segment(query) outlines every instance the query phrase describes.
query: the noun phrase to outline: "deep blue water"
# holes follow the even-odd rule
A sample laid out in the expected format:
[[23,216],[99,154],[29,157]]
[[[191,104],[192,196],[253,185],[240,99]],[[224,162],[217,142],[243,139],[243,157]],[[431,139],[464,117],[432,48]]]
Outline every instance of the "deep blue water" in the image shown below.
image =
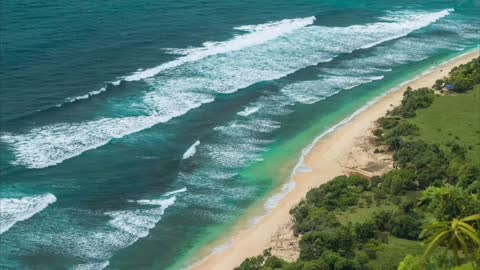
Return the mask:
[[162,269],[186,266],[202,245],[207,244],[241,216],[250,205],[282,183],[267,172],[253,179],[243,172],[266,161],[270,152],[288,147],[295,135],[317,123],[325,123],[325,129],[392,85],[423,69],[479,45],[480,3],[476,1],[303,1],[120,1],[3,1],[1,12],[1,81],[0,234],[0,269]]

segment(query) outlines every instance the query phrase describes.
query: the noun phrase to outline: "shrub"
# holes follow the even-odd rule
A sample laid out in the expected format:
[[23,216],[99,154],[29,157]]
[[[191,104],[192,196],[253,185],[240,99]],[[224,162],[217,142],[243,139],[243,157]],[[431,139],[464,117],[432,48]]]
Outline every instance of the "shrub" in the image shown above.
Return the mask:
[[[384,129],[390,129],[394,127],[398,124],[399,120],[399,118],[389,117],[381,117],[376,121],[379,126]],[[380,131],[380,136],[382,131],[383,130],[378,131],[373,131],[379,133]]]
[[397,149],[400,144],[398,143],[402,141],[402,137],[413,136],[418,135],[419,129],[417,126],[406,121],[402,121],[395,127],[385,132],[383,139],[384,143],[388,145],[391,149]]
[[428,144],[420,140],[415,141],[405,142],[400,146],[400,149],[394,153],[393,158],[401,168],[409,169],[415,171],[415,179],[418,183],[420,188],[426,188],[436,180],[441,180],[447,178],[447,170],[449,163],[449,161],[443,151],[436,145]]
[[420,88],[414,91],[413,92],[410,87],[404,94],[404,97],[402,101],[401,105],[393,109],[390,114],[394,116],[400,116],[406,118],[411,118],[415,116],[415,110],[429,107],[433,101],[435,96],[433,90],[426,88]]
[[457,217],[462,217],[471,215],[476,213],[480,213],[480,201],[476,195],[468,193],[466,190],[460,187],[455,187],[450,185],[446,185],[442,187],[430,187],[423,192],[419,204],[424,206],[428,212],[432,213],[437,220],[442,221],[451,220]]
[[368,242],[363,246],[363,249],[369,258],[370,259],[376,259],[376,253],[381,250],[381,247],[380,247],[378,242],[374,240],[372,242],[372,240]]
[[382,188],[386,191],[391,194],[402,194],[409,190],[413,190],[417,189],[416,179],[415,172],[411,170],[407,169],[396,169],[398,170],[393,170],[385,174],[382,178],[383,182],[382,183]]
[[326,250],[334,251],[344,256],[350,256],[353,252],[353,248],[354,238],[352,233],[349,228],[344,226],[341,226],[336,229],[328,230],[317,231],[308,233],[303,236],[300,242],[300,246],[301,250],[300,257],[305,260],[312,260],[317,258],[321,256]]
[[374,222],[367,222],[365,223],[357,223],[353,226],[353,230],[355,237],[356,240],[363,243],[373,238],[376,238],[378,230]]
[[389,211],[377,211],[379,212],[375,212],[372,217],[372,221],[375,225],[378,230],[383,231],[390,231],[392,227],[391,224],[391,220],[393,216],[393,213]]
[[355,205],[358,203],[359,193],[369,187],[369,181],[366,179],[359,176],[338,176],[329,182],[309,191],[306,196],[307,203],[319,207],[324,206],[326,209],[331,210],[338,208],[342,209],[346,209],[346,207]]
[[252,257],[248,258],[243,261],[240,265],[241,266],[236,267],[235,270],[261,270],[264,262],[264,258],[262,255],[258,255],[260,256]]
[[437,89],[441,89],[442,88],[444,84],[444,80],[440,79],[439,79],[435,81],[435,86]]
[[464,92],[473,88],[474,85],[480,83],[480,57],[479,57],[466,64],[454,68],[449,72],[449,77],[445,78],[445,83],[447,84],[454,85],[455,89],[453,90],[459,92]]
[[369,258],[365,251],[361,250],[359,250],[355,252],[355,258],[358,263],[359,261],[359,264],[364,265],[368,263]]
[[399,270],[423,270],[425,266],[425,262],[423,257],[408,255],[407,255],[402,262],[400,262],[398,269]]
[[408,214],[398,213],[394,215],[391,221],[392,226],[391,233],[395,236],[408,239],[414,240],[418,239],[418,237],[421,232],[421,228],[422,224],[419,218],[414,214]]
[[336,227],[340,225],[336,217],[333,212],[328,211],[324,208],[319,208],[311,206],[305,203],[301,203],[300,205],[296,207],[290,212],[294,218],[295,223],[293,229],[295,235],[302,234],[312,231],[316,230],[325,229],[332,227]]
[[387,193],[382,189],[375,189],[374,192],[374,198],[378,206],[379,205],[387,198]]
[[457,157],[462,158],[460,159],[465,159],[466,155],[466,149],[462,147],[457,144],[452,144],[451,146],[451,150],[452,154],[453,154]]

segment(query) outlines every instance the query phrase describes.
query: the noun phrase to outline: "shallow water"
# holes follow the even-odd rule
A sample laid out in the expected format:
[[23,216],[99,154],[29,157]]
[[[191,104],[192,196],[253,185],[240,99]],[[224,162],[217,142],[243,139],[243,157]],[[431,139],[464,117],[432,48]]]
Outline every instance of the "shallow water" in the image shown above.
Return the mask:
[[219,237],[255,203],[265,203],[266,211],[274,206],[282,194],[267,199],[272,190],[279,190],[305,147],[317,136],[378,96],[422,71],[479,44],[478,5],[470,1],[455,5],[448,1],[404,1],[401,6],[391,1],[321,1],[242,2],[236,1],[163,1],[99,3],[69,3],[58,1],[41,4],[31,1],[7,2],[1,30],[3,36],[1,115],[1,236],[1,269],[160,269],[185,267],[195,259],[196,252]]

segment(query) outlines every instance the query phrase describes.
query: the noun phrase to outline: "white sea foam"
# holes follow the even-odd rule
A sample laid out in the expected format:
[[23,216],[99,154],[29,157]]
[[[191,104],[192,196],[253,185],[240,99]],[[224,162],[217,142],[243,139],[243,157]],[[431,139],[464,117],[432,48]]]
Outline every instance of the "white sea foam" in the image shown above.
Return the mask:
[[[155,67],[146,69],[139,68],[136,72],[109,83],[113,85],[119,85],[122,80],[127,81],[137,81],[152,77],[166,70],[171,69],[189,63],[201,60],[207,57],[239,50],[264,43],[290,33],[296,30],[312,24],[315,20],[315,17],[308,17],[306,18],[287,19],[279,21],[263,24],[242,26],[233,28],[236,30],[247,31],[248,34],[238,35],[228,41],[220,42],[207,41],[203,43],[201,47],[181,49],[177,48],[167,48],[165,51],[172,54],[183,55],[182,57]],[[89,98],[107,91],[106,86],[99,89],[77,97],[67,98],[64,102],[69,103]],[[62,104],[57,105],[57,107],[61,106]]]
[[200,146],[200,141],[198,140],[188,148],[187,151],[183,154],[182,159],[184,159],[184,160],[189,158],[195,155],[196,151],[196,148],[199,144]]
[[17,222],[26,220],[30,218],[34,215],[48,207],[48,205],[53,203],[56,201],[56,197],[52,194],[48,193],[48,194],[36,196],[32,196],[20,198],[0,198],[0,234],[2,234],[10,229]]
[[267,199],[267,200],[264,205],[264,208],[268,211],[269,211],[273,210],[284,197],[289,193],[294,190],[296,186],[296,182],[292,181],[290,181],[285,184],[282,187],[280,192]]
[[385,76],[368,76],[368,74],[356,74],[352,71],[350,76],[321,76],[318,80],[310,81],[305,81],[288,85],[280,90],[281,92],[295,102],[306,104],[312,104],[338,93],[343,90],[351,89],[357,86],[377,80],[381,80]]
[[234,240],[229,240],[222,244],[213,248],[210,254],[204,258],[193,263],[185,269],[187,270],[191,269],[203,263],[210,257],[213,255],[215,255],[223,252],[232,246],[234,242],[232,241]]
[[261,146],[246,142],[246,143],[237,142],[234,144],[214,144],[205,146],[209,153],[209,156],[215,164],[218,164],[225,168],[238,168],[243,167],[249,163],[256,160],[260,162],[260,153],[264,152],[266,148]]
[[[347,53],[357,49],[371,47],[386,41],[405,36],[413,31],[424,27],[449,14],[450,10],[431,13],[418,13],[398,16],[386,21],[362,25],[343,27],[329,27],[313,25],[314,17],[289,20],[257,26],[245,26],[237,29],[248,33],[239,35],[228,41],[206,43],[203,47],[184,50],[184,56],[154,68],[140,71],[124,78],[128,81],[143,80],[153,89],[140,100],[122,105],[125,109],[137,112],[140,107],[145,115],[119,118],[103,118],[73,123],[61,123],[35,128],[22,134],[2,134],[0,138],[13,151],[16,159],[11,163],[31,168],[41,168],[54,165],[81,154],[86,151],[105,145],[113,139],[122,137],[168,121],[214,100],[219,93],[228,94],[261,81],[278,79],[307,66],[329,61],[340,53]],[[239,129],[258,128],[268,133],[279,125],[268,126],[261,123],[251,125],[239,124]],[[297,94],[297,101],[312,103],[318,100],[319,96],[308,99],[299,99]],[[353,86],[361,82],[351,82]],[[355,36],[355,42],[350,41]]]
[[169,192],[165,193],[164,197],[165,196],[170,196],[175,194],[182,193],[187,191],[187,188],[185,187],[183,188]]
[[[84,100],[102,93],[106,91],[107,91],[107,87],[103,87],[99,89],[80,96],[67,98],[64,102],[67,103],[72,103],[80,100]],[[57,107],[61,107],[64,103],[60,103],[62,104],[58,104]]]
[[[296,184],[293,178],[296,175],[307,172],[311,172],[311,168],[305,163],[305,158],[311,151],[318,142],[320,140],[327,135],[331,133],[340,127],[344,125],[353,120],[353,119],[376,103],[389,93],[397,90],[406,85],[410,82],[427,73],[432,70],[427,70],[421,74],[411,80],[407,81],[375,98],[335,125],[325,131],[315,138],[308,146],[303,149],[298,161],[294,167],[287,183],[283,185],[280,192],[276,194],[271,197],[265,202],[264,207],[268,212],[272,209],[278,205],[279,201],[284,198],[287,194],[295,189]],[[254,225],[260,221],[264,217],[262,216],[253,219]],[[448,61],[455,60],[452,59]]]
[[[141,238],[148,236],[150,230],[155,227],[163,217],[168,208],[172,207],[181,193],[186,192],[186,187],[163,194],[158,198],[137,200],[131,201],[126,210],[111,211],[103,213],[84,211],[80,211],[77,209],[66,209],[64,213],[55,212],[58,216],[50,217],[62,222],[54,224],[48,221],[44,221],[40,226],[42,234],[37,236],[36,234],[30,235],[25,240],[27,244],[27,250],[22,249],[23,254],[28,254],[28,248],[34,248],[41,246],[62,254],[67,257],[71,257],[81,260],[81,263],[72,267],[71,269],[102,269],[108,266],[108,261],[117,251],[125,248],[133,244]],[[78,220],[97,220],[86,227],[80,223],[71,223],[73,216]],[[99,218],[98,215],[104,215],[111,218],[106,223],[103,223],[103,218]]]
[[192,102],[198,95],[192,94],[184,96],[184,100],[169,99],[170,102],[159,102],[157,105],[160,110],[160,105],[165,106],[159,111],[154,115],[117,118],[103,118],[98,120],[76,123],[63,123],[32,129],[29,133],[21,134],[13,134],[5,133],[0,136],[1,141],[8,143],[11,149],[16,155],[16,160],[11,163],[16,165],[21,165],[31,168],[42,168],[58,164],[70,158],[77,156],[86,151],[97,148],[106,144],[116,138],[121,138],[125,136],[151,127],[157,124],[166,122],[173,118],[182,115],[188,111],[199,106],[203,103],[211,102],[213,99],[205,99],[197,103]]
[[245,116],[245,117],[254,113],[258,111],[259,109],[259,107],[246,107],[245,109],[237,113],[237,114],[241,116]]
[[102,262],[95,262],[79,264],[69,269],[74,270],[101,270],[109,266],[109,261],[104,261]]
[[115,211],[104,213],[113,218],[109,221],[109,225],[135,237],[135,241],[139,238],[146,237],[151,229],[155,227],[156,223],[158,223],[165,212],[165,210],[174,204],[176,200],[176,194],[186,192],[186,187],[178,190],[172,191],[165,194],[160,199],[143,199],[135,201],[138,205],[150,207],[145,209],[144,208],[131,210]]
[[316,17],[309,17],[307,18],[284,20],[278,22],[261,25],[259,25],[257,29],[252,29],[251,26],[247,26],[236,28],[239,30],[249,28],[249,33],[244,35],[239,35],[228,41],[224,42],[205,42],[202,47],[197,48],[185,49],[182,54],[186,55],[185,56],[159,66],[141,71],[125,77],[124,80],[129,81],[136,81],[154,76],[165,70],[172,68],[191,62],[197,61],[213,55],[223,54],[234,51],[238,51],[246,48],[264,43],[277,38],[281,36],[302,28],[313,23]]

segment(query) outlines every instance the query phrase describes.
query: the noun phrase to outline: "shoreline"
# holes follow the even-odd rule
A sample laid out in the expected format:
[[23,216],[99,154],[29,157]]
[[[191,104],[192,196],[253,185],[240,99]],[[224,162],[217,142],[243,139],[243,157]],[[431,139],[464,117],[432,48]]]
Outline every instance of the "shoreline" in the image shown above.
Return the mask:
[[[361,167],[365,167],[381,155],[373,155],[373,148],[362,145],[367,135],[371,134],[370,130],[373,126],[375,120],[384,115],[391,107],[399,104],[408,85],[414,89],[422,87],[431,87],[436,79],[443,78],[453,67],[467,62],[474,58],[479,56],[479,48],[474,49],[431,68],[372,100],[351,115],[318,136],[303,150],[300,158],[293,170],[290,180],[281,186],[281,191],[289,185],[294,185],[293,191],[284,194],[275,207],[268,213],[255,225],[235,231],[223,250],[215,250],[208,256],[190,266],[188,269],[232,269],[240,264],[245,258],[258,255],[267,248],[272,247],[272,253],[290,261],[295,259],[296,242],[290,229],[291,221],[289,212],[305,195],[312,188],[317,187],[338,175],[365,172]],[[378,173],[382,173],[390,168],[387,161]]]

